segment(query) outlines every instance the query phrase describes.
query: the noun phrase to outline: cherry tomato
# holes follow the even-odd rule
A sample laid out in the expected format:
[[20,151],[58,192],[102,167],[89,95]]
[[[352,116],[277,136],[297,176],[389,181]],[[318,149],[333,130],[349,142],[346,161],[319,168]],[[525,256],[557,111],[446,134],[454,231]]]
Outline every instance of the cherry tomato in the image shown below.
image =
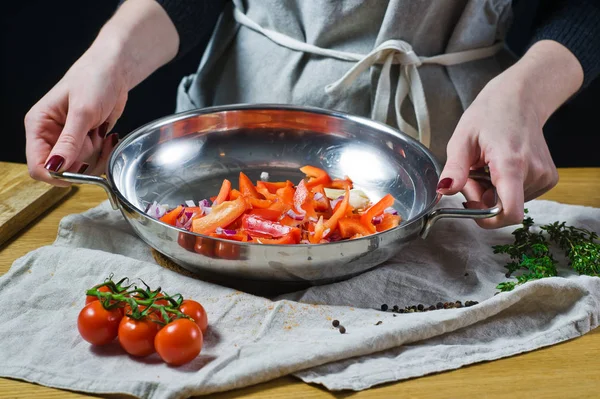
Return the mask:
[[114,340],[117,336],[119,324],[123,316],[121,309],[106,310],[100,301],[93,301],[82,309],[79,314],[77,323],[79,332],[83,339],[94,345],[104,345],[109,343]]
[[207,313],[201,304],[193,300],[186,299],[182,303],[179,310],[186,315],[192,318],[200,328],[203,334],[206,332],[208,325]]
[[[98,296],[88,295],[86,297],[86,305],[94,301],[98,301]],[[98,291],[103,292],[111,292],[110,288],[107,286],[103,286],[99,288],[98,287]]]
[[155,348],[161,359],[170,365],[177,366],[182,365],[191,361],[198,356],[202,348],[203,342],[203,336],[202,332],[196,323],[186,318],[181,318],[173,321],[165,326],[157,333],[154,343]]
[[126,316],[122,318],[118,328],[118,339],[121,346],[125,351],[131,355],[140,357],[147,356],[155,352],[154,341],[156,335],[160,329],[160,325],[154,322],[155,316],[152,314],[139,320]]

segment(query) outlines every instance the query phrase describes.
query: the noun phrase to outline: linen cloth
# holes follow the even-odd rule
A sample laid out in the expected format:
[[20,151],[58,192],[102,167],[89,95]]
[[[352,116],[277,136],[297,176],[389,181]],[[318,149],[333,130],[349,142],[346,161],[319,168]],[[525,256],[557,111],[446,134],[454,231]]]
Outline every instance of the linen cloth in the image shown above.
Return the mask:
[[[496,294],[495,285],[504,280],[506,256],[492,254],[491,245],[511,242],[513,227],[488,232],[465,220],[441,220],[426,240],[418,239],[410,243],[400,254],[380,267],[349,280],[266,299],[188,277],[156,265],[149,248],[135,234],[121,215],[105,202],[92,210],[62,219],[55,244],[38,249],[17,260],[0,281],[0,312],[4,317],[0,329],[0,376],[16,378],[54,387],[96,393],[123,393],[145,398],[180,398],[238,388],[292,374],[307,382],[322,384],[330,390],[361,390],[382,383],[415,377],[518,354],[581,336],[597,326],[600,314],[600,278],[574,275],[561,263],[559,277],[530,282],[512,292]],[[210,325],[201,354],[192,362],[180,367],[169,367],[155,355],[137,360],[122,352],[117,341],[103,348],[94,348],[80,338],[76,326],[77,316],[84,303],[86,289],[104,280],[112,272],[115,278],[141,278],[152,287],[160,286],[169,293],[177,292],[201,302],[207,310]],[[600,209],[535,200],[527,205],[537,224],[559,221],[600,232]],[[481,302],[473,307],[404,314],[380,311],[381,304],[405,306],[421,303],[426,305],[455,300]],[[459,197],[444,198],[441,206],[461,206]],[[332,327],[332,320],[337,318],[348,331],[344,335]]]

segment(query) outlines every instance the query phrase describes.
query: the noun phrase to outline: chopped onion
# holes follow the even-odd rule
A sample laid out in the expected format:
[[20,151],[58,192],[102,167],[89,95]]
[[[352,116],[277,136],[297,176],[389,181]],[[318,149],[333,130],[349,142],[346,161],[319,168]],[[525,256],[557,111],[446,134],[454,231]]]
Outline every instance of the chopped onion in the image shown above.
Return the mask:
[[343,200],[344,196],[343,195],[337,198],[332,201],[331,201],[330,205],[333,210],[337,205],[339,202]]
[[299,242],[302,244],[310,244],[310,241],[305,239],[304,239]]
[[315,217],[310,217],[307,219],[311,222],[315,222],[314,223],[318,222],[318,219]]
[[148,209],[146,213],[151,216],[157,218],[159,218],[163,216],[168,210],[168,205],[164,204],[165,205],[158,204],[155,200],[148,208]]
[[302,214],[298,214],[294,212],[294,211],[290,209],[287,213],[287,215],[291,217],[293,219],[297,221],[301,221],[304,219],[304,215]]
[[194,207],[196,206],[193,200],[186,200],[185,203],[188,207]]
[[220,227],[217,227],[215,231],[218,234],[222,234],[226,236],[234,236],[238,233],[237,232],[236,230],[228,229],[224,229]]
[[328,228],[324,230],[323,234],[323,238],[324,238],[330,233],[330,229]]
[[386,213],[394,215],[398,215],[397,209],[396,211],[393,207],[389,207],[384,210],[384,213]]
[[211,211],[212,210],[210,202],[206,199],[204,199],[200,201],[198,205],[202,210],[204,214],[209,214]]
[[268,181],[269,179],[269,174],[270,173],[262,171],[264,172],[261,172],[260,176],[260,180],[263,181]]
[[318,192],[314,194],[314,200],[317,201],[321,200],[324,197],[322,193]]
[[373,217],[372,222],[375,225],[377,225],[381,223],[383,219],[383,216],[381,215],[379,216]]

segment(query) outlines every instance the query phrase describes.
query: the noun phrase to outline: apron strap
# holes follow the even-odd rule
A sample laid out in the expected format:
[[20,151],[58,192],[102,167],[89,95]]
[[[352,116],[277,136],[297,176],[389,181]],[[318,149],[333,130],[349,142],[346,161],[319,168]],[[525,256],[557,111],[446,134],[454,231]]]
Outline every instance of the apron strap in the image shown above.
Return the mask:
[[[376,64],[383,64],[376,89],[371,118],[378,121],[386,122],[391,98],[391,73],[393,64],[400,64],[400,71],[394,101],[394,108],[399,129],[429,147],[431,142],[430,120],[423,85],[417,68],[423,64],[434,64],[447,66],[459,64],[490,57],[499,52],[505,46],[502,42],[486,47],[428,57],[419,57],[413,50],[410,44],[401,40],[388,40],[378,46],[367,55],[323,48],[306,43],[272,30],[264,28],[252,20],[236,6],[234,10],[234,17],[237,22],[265,36],[278,45],[294,50],[355,63],[344,76],[335,82],[325,87],[325,92],[330,95],[343,95],[344,91],[352,85],[359,75],[366,71]],[[408,96],[412,102],[417,122],[417,129],[409,124],[403,117],[401,113],[402,104]]]

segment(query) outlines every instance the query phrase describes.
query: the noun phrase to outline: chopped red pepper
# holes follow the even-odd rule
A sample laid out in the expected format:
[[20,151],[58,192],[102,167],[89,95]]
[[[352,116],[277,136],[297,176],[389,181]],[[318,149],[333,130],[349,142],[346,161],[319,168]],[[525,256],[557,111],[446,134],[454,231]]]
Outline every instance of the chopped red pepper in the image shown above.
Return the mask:
[[346,215],[347,209],[349,205],[349,196],[350,196],[348,187],[346,190],[343,200],[338,203],[337,210],[333,213],[332,217],[325,222],[325,228],[326,232],[329,228],[329,232],[333,232],[336,229],[338,221]]
[[228,200],[231,189],[231,183],[229,180],[225,179],[224,180],[219,193],[217,197],[213,202],[213,205],[217,205],[223,202]]
[[319,168],[313,166],[308,165],[299,169],[310,178],[306,185],[309,188],[313,187],[317,185],[327,185],[331,183],[331,179],[327,173],[327,172]]
[[257,191],[251,180],[242,172],[240,172],[239,179],[239,190],[244,196],[248,196],[260,199],[264,199],[264,197],[260,194]]
[[359,220],[355,219],[346,217],[339,220],[338,225],[339,231],[342,238],[349,238],[357,234],[366,235],[371,234],[367,228]]
[[242,226],[251,236],[253,233],[266,234],[276,238],[281,237],[287,234],[291,231],[290,227],[281,224],[270,220],[264,219],[258,216],[250,214],[245,214],[242,220]]
[[394,198],[389,193],[378,202],[374,205],[369,208],[366,212],[362,214],[361,219],[361,223],[368,229],[371,234],[376,232],[376,226],[372,223],[372,219],[377,216],[382,214],[386,208],[393,206],[394,202]]
[[243,197],[241,197],[233,201],[226,201],[213,207],[210,213],[202,218],[194,219],[192,223],[192,232],[200,234],[209,234],[214,232],[219,227],[225,227],[233,222],[247,210],[248,206]]
[[183,211],[184,207],[180,205],[171,211],[163,215],[159,220],[170,225],[174,226],[176,225],[176,221],[177,219]]

